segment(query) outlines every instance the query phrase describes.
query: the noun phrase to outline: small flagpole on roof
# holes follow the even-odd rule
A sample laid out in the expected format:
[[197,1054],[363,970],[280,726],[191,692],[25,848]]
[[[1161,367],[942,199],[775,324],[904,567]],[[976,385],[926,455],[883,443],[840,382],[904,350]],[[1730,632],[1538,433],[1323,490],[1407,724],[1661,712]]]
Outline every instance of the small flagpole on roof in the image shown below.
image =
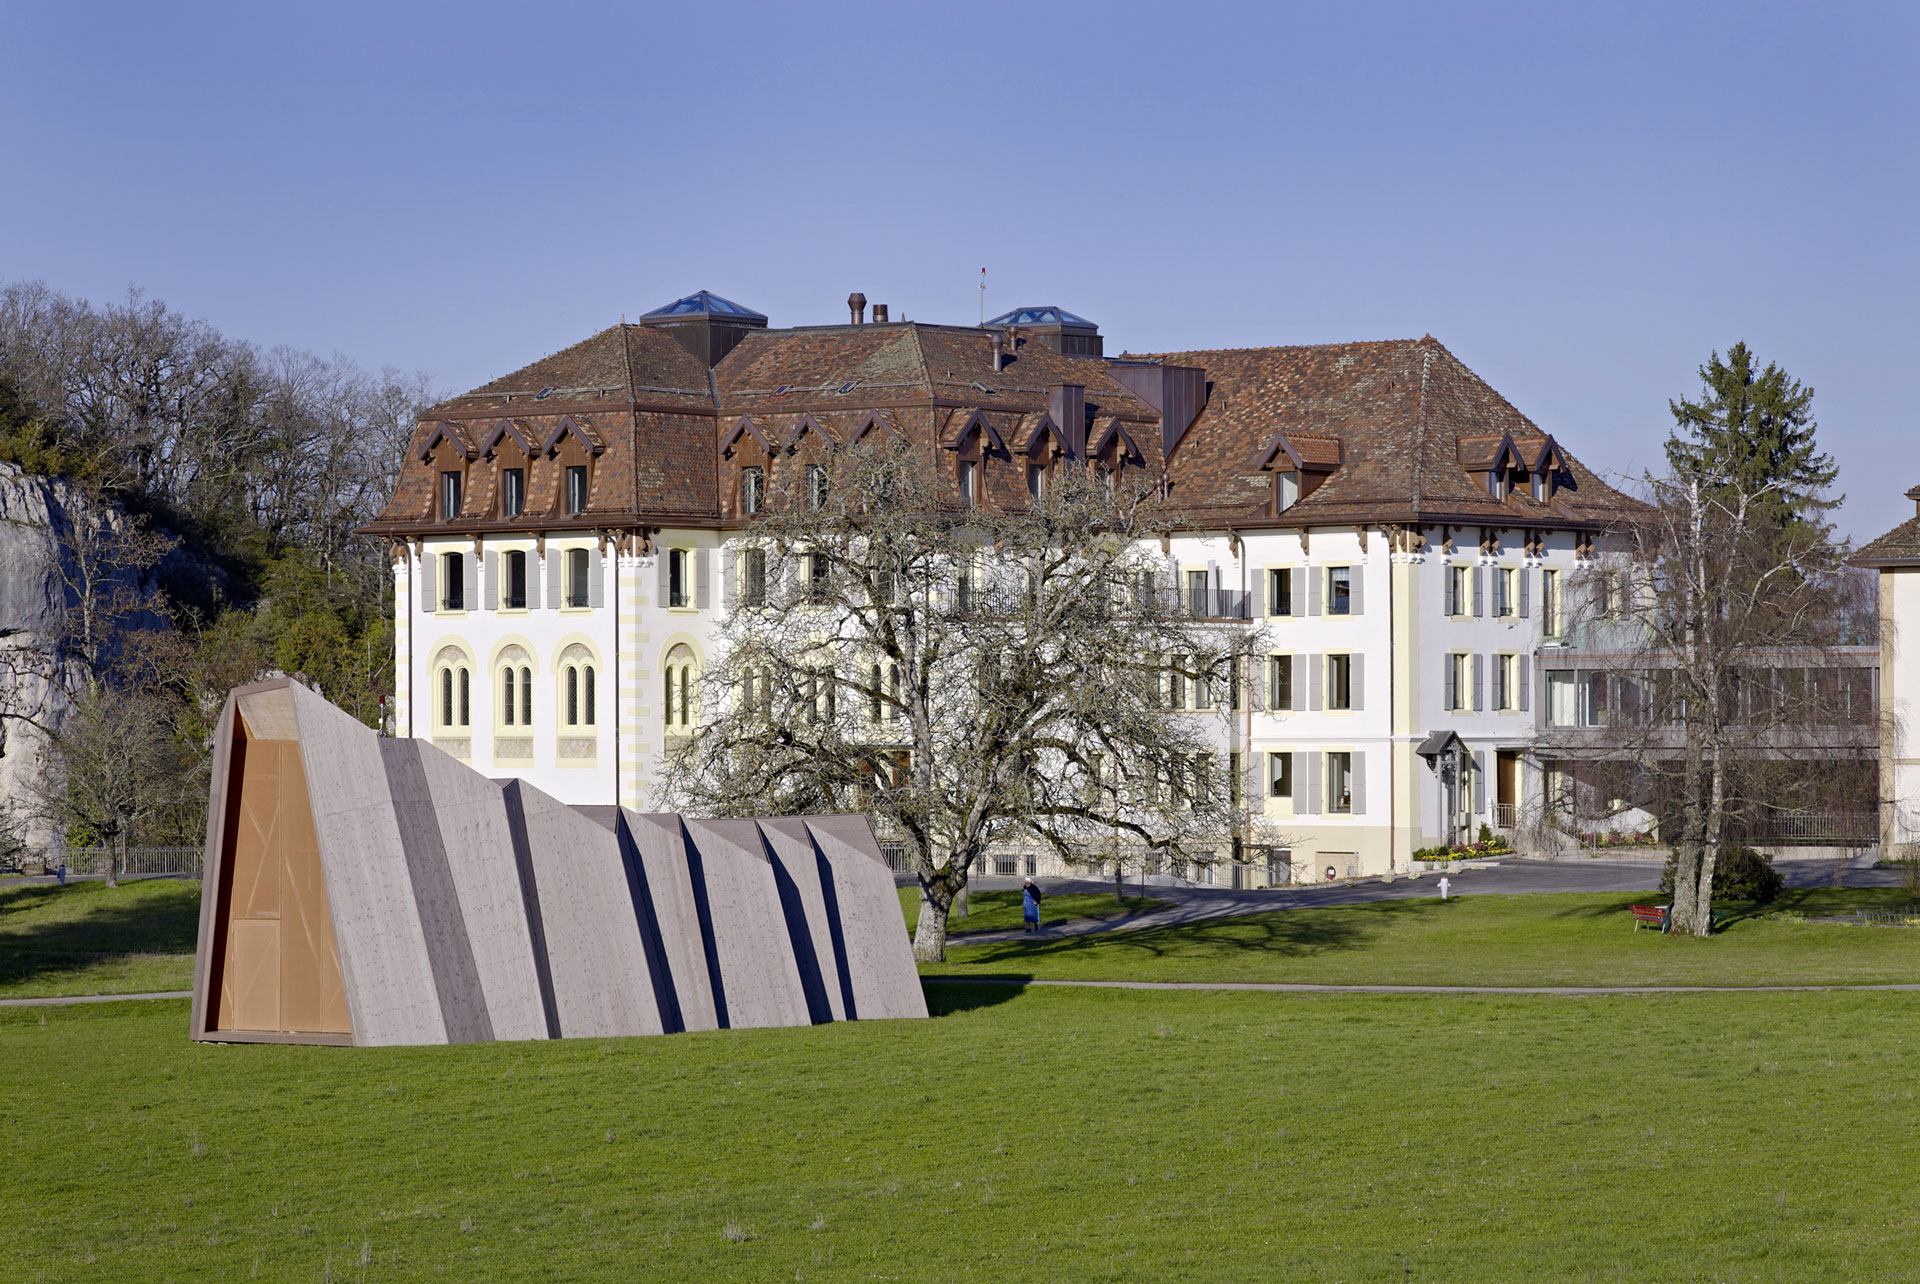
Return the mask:
[[980,293],[980,324],[984,326],[985,297],[987,286],[986,278],[987,270],[983,267],[981,271],[980,279],[978,288]]

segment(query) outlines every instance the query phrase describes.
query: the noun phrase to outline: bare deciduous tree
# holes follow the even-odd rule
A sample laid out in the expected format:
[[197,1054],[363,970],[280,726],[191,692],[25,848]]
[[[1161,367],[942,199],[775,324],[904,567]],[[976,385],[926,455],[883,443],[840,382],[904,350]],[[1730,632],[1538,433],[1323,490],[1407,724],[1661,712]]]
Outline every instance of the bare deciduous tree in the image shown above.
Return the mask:
[[1250,624],[1203,623],[1183,612],[1159,560],[1148,555],[1172,520],[1150,491],[1107,486],[1098,475],[1063,467],[1040,498],[1017,514],[964,508],[913,446],[863,445],[821,455],[721,574],[732,607],[715,641],[720,653],[702,677],[671,655],[661,681],[670,748],[660,794],[665,805],[720,816],[866,809],[886,836],[903,843],[922,893],[914,950],[922,960],[944,958],[948,913],[991,846],[1024,842],[1087,864],[1113,848],[1116,834],[1138,853],[1174,864],[1221,859],[1242,824],[1214,719],[1226,718],[1245,658],[1258,641]]
[[150,693],[102,686],[83,694],[59,734],[48,743],[48,784],[37,804],[59,833],[85,836],[107,849],[107,885],[115,886],[129,846],[142,827],[176,807],[194,766],[171,726],[167,702]]

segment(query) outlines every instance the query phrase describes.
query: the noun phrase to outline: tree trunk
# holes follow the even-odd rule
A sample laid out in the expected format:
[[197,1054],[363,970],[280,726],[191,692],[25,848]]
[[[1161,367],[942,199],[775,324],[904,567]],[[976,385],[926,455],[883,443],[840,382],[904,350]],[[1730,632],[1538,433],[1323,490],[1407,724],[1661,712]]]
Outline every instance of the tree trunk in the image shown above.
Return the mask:
[[1114,892],[1117,904],[1124,905],[1123,881],[1123,864],[1116,859],[1114,867]]
[[[949,912],[956,895],[945,878],[920,878],[921,904],[913,941],[913,950],[916,960],[923,962],[944,962]],[[958,894],[965,896],[964,886]]]
[[104,845],[105,849],[106,873],[106,887],[111,888],[117,888],[119,856],[119,841],[117,837],[110,836]]

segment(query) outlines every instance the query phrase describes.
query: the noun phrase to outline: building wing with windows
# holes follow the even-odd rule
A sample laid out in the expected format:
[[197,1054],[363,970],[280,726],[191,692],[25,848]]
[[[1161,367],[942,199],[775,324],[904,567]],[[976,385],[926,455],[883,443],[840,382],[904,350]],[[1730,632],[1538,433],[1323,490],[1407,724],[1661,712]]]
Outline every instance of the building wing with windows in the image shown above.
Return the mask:
[[[1544,793],[1529,747],[1540,712],[1540,656],[1558,643],[1569,580],[1605,549],[1607,528],[1634,508],[1433,339],[1109,356],[1096,324],[1060,307],[1019,308],[978,327],[892,320],[855,294],[845,324],[777,328],[756,311],[701,290],[436,406],[421,418],[390,504],[368,531],[391,539],[396,580],[396,734],[428,738],[488,775],[520,777],[567,803],[643,806],[668,739],[694,727],[717,620],[766,594],[765,563],[743,537],[776,504],[819,504],[825,457],[873,436],[910,443],[952,480],[956,506],[1020,509],[1063,467],[1091,467],[1152,480],[1190,523],[1164,550],[1166,580],[1193,614],[1229,625],[1259,617],[1272,626],[1273,650],[1229,691],[1192,693],[1192,700],[1236,704],[1213,779],[1294,837],[1291,849],[1241,861],[1249,881],[1402,868],[1413,850],[1482,823],[1511,828]],[[1465,767],[1451,791],[1416,749],[1438,731],[1456,732]]]

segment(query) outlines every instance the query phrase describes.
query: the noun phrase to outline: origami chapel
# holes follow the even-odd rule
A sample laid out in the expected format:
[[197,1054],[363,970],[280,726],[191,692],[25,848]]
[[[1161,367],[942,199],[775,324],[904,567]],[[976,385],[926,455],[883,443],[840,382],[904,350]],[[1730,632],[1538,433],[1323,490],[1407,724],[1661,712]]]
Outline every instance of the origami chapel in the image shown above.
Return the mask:
[[384,738],[302,685],[283,679],[234,690],[217,729],[191,1021],[195,1040],[384,1045],[630,1035],[927,1015],[892,877],[864,815],[714,820],[564,805],[520,781],[492,781],[422,740]]

